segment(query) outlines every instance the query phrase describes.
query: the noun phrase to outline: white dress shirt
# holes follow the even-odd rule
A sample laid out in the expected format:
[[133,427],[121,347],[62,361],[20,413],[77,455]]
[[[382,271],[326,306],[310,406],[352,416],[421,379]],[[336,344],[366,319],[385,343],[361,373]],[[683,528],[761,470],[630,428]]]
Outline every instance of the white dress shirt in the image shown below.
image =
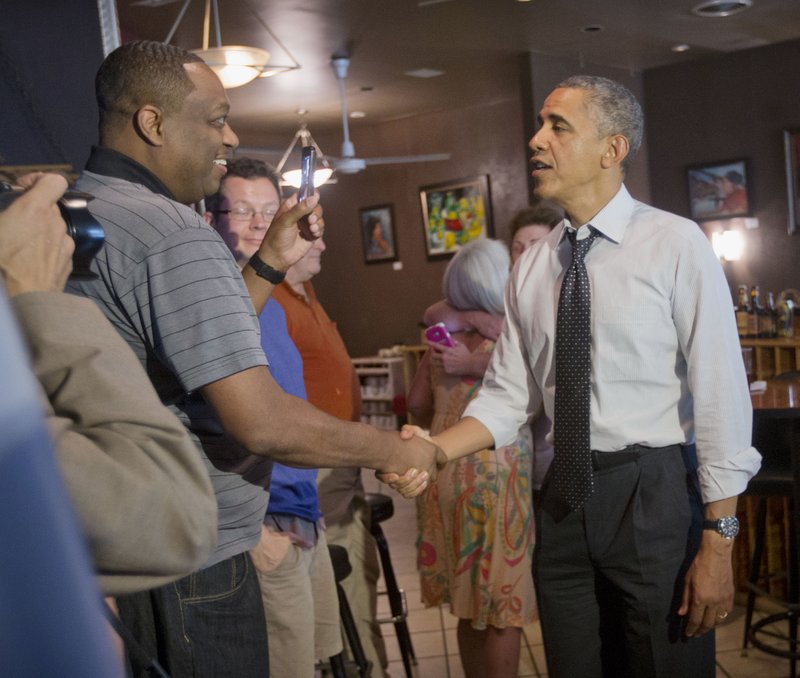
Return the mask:
[[[584,258],[591,286],[592,367],[591,412],[591,449],[614,452],[634,443],[654,447],[697,442],[698,470],[704,503],[739,495],[760,466],[760,455],[751,445],[752,409],[727,282],[707,238],[695,223],[634,200],[623,185],[617,194],[590,222],[601,234]],[[567,219],[546,238],[525,252],[512,272],[506,290],[506,320],[477,398],[467,408],[464,415],[474,417],[490,430],[496,445],[507,444],[541,404],[551,421],[554,413],[556,316],[561,279],[573,256],[564,232],[572,226]],[[589,223],[578,228],[578,239],[589,236]]]

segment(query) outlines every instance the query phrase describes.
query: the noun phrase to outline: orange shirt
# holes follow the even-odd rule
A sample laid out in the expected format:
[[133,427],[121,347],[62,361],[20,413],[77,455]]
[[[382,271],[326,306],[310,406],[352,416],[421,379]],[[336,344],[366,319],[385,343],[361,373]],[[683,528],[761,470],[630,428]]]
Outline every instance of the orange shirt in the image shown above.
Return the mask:
[[311,282],[304,283],[308,301],[294,291],[286,281],[273,290],[272,298],[279,302],[284,310],[289,333],[303,359],[304,378],[308,401],[326,413],[344,420],[357,420],[360,415],[360,391],[356,394],[357,377],[348,353],[334,322],[328,316],[318,301]]

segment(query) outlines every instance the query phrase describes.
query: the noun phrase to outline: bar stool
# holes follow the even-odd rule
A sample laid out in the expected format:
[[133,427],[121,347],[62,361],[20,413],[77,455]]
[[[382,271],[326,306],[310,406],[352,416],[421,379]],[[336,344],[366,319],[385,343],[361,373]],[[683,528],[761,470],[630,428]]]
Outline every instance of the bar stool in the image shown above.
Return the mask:
[[392,517],[394,512],[392,497],[376,493],[365,493],[365,498],[370,510],[370,530],[377,544],[386,590],[378,592],[387,595],[389,602],[391,617],[378,619],[378,623],[393,623],[395,630],[405,671],[407,678],[413,678],[412,666],[417,664],[407,623],[408,610],[404,591],[398,586],[391,561],[388,544],[382,529],[380,523]]
[[[349,647],[360,677],[368,678],[371,674],[372,663],[366,658],[346,595],[341,585],[341,581],[347,577],[352,571],[347,552],[343,546],[329,544],[328,546],[335,578],[340,610],[340,618]],[[345,678],[346,674],[342,652],[335,656],[330,658],[331,669],[335,678]]]
[[[800,656],[800,648],[798,644],[798,615],[800,611],[800,598],[797,579],[798,559],[797,527],[800,516],[793,500],[795,479],[791,461],[793,452],[791,428],[797,422],[787,419],[754,418],[753,444],[764,456],[762,468],[751,480],[745,494],[758,497],[753,554],[747,584],[748,588],[742,654],[746,656],[748,643],[769,654],[790,659],[790,678],[797,678],[797,661]],[[789,536],[787,573],[768,572],[762,577],[761,573],[767,523],[767,501],[769,497],[789,497]],[[766,597],[784,609],[754,622],[753,614],[756,596]],[[767,591],[769,580],[781,576],[787,579],[787,600],[778,600]],[[784,621],[788,622],[788,634],[781,633],[776,630],[775,625]],[[763,587],[758,584],[762,578],[767,580]],[[766,638],[772,639],[771,643],[765,642]]]

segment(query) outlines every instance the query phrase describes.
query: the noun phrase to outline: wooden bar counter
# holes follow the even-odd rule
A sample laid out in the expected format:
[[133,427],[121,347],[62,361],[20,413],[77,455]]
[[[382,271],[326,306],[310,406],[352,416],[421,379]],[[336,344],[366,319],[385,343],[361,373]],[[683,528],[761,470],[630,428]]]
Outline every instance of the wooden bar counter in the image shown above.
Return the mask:
[[800,370],[800,338],[757,339],[740,339],[742,348],[753,348],[753,372],[755,380],[767,380],[776,375]]

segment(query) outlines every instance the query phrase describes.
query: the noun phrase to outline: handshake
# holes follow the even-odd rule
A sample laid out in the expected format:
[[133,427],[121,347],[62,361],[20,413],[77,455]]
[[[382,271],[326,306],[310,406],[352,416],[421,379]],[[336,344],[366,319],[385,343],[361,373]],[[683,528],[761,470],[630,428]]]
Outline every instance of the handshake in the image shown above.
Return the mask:
[[411,467],[401,475],[393,472],[376,472],[376,477],[406,498],[412,498],[424,493],[430,481],[435,480],[437,471],[443,467],[449,460],[443,451],[432,438],[428,432],[418,426],[404,425],[401,430],[400,435],[403,440],[409,441],[416,437],[421,438],[435,445],[435,463],[428,469],[423,468]]

